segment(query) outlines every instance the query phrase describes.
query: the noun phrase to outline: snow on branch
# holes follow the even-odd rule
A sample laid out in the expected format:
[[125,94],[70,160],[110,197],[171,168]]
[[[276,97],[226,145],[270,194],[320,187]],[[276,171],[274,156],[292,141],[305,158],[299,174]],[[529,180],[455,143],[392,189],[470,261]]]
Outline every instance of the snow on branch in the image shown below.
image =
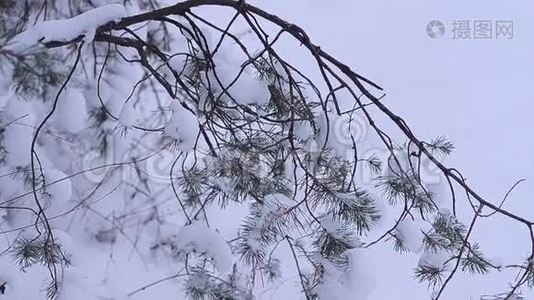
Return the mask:
[[196,223],[185,227],[180,231],[176,237],[176,245],[178,249],[185,252],[194,251],[201,253],[212,259],[215,267],[220,273],[226,273],[230,271],[232,266],[232,255],[230,249],[224,240],[219,234],[219,233],[201,224]]
[[111,22],[118,20],[126,15],[125,7],[119,4],[112,4],[99,7],[85,12],[72,18],[60,20],[54,20],[39,22],[18,35],[14,39],[11,44],[7,47],[9,51],[19,52],[23,52],[39,43],[58,42],[65,42],[73,40],[83,35],[84,41],[88,42],[93,41],[97,28]]

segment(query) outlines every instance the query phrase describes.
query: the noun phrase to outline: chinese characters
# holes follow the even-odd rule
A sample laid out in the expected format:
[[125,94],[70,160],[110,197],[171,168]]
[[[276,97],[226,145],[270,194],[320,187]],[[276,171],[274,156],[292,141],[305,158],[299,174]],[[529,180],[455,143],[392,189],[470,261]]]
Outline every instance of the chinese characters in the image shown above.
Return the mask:
[[[451,22],[450,31],[450,37],[455,40],[510,40],[514,38],[514,25],[513,21],[497,20],[455,20]],[[427,25],[427,35],[431,38],[435,39],[444,37],[445,27],[442,21],[432,20]]]

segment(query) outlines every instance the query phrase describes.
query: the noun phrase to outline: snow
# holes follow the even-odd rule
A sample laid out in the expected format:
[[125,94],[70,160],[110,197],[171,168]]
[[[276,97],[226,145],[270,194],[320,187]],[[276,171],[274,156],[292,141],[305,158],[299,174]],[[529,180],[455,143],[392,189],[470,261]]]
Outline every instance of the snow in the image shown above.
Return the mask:
[[0,98],[0,111],[3,110],[3,109],[9,100],[11,96],[11,95],[7,94],[9,95],[1,95]]
[[50,204],[44,209],[50,210],[54,216],[67,210],[66,205],[70,199],[72,194],[72,188],[70,180],[65,178],[69,177],[64,173],[56,169],[52,168],[45,168],[44,171],[45,183],[47,184],[46,191],[50,196]]
[[346,299],[350,294],[350,299],[359,300],[364,300],[368,299],[375,286],[374,269],[374,263],[371,258],[366,249],[355,248],[345,252],[348,258],[348,265],[346,270],[340,270],[329,262],[323,259],[322,263],[325,268],[324,280],[318,288],[319,299],[326,299],[341,300]]
[[10,125],[5,127],[4,138],[5,140],[4,145],[7,152],[6,161],[11,167],[24,167],[28,165],[30,161],[30,149],[34,131],[32,108],[30,104],[24,101],[15,95],[11,95],[9,100],[4,108],[3,115],[5,117],[6,123],[10,123]]
[[330,214],[323,216],[320,221],[321,223],[321,227],[326,230],[329,234],[333,236],[333,237],[340,238],[339,233],[340,227],[340,223]]
[[211,178],[212,183],[220,190],[225,193],[231,194],[234,191],[235,181],[234,179],[227,177],[221,176],[219,177],[215,177]]
[[232,268],[233,260],[230,249],[226,242],[218,232],[199,223],[195,223],[183,228],[178,234],[175,239],[178,249],[185,251],[190,251],[195,250],[206,255],[208,257],[212,259],[215,267],[222,274],[229,272]]
[[193,149],[196,143],[197,138],[200,130],[197,118],[194,114],[186,109],[176,102],[174,102],[171,106],[173,112],[171,118],[167,123],[164,130],[164,134],[169,137],[176,139],[179,143],[180,150],[185,151],[189,151]]
[[53,116],[56,128],[75,134],[79,132],[86,127],[87,117],[87,113],[85,96],[83,94],[79,89],[73,88],[66,88],[61,95],[55,112]]
[[[107,109],[115,116],[120,118],[121,110],[125,110],[122,120],[127,124],[131,123],[134,116],[132,107],[135,102],[132,97],[128,100],[132,94],[132,90],[135,84],[143,78],[143,69],[137,64],[125,64],[118,60],[110,60],[107,65],[106,70],[114,70],[111,72],[105,72],[103,76],[105,78],[100,83],[100,96]],[[102,106],[97,96],[96,98],[97,91],[93,89],[94,94],[86,96],[89,106],[94,108]],[[138,57],[134,49],[121,49],[121,54],[128,59],[137,59]],[[130,105],[125,107],[126,103]]]
[[6,127],[4,134],[4,139],[6,140],[5,147],[7,152],[6,157],[6,161],[10,166],[15,167],[23,167],[27,166],[30,162],[30,152],[29,150],[31,146],[33,131],[32,127],[27,127],[23,125],[13,124]]
[[12,44],[6,48],[11,51],[22,52],[40,42],[45,43],[52,41],[69,41],[83,35],[86,42],[91,42],[94,37],[95,31],[98,27],[119,19],[125,16],[126,12],[124,6],[117,4],[111,4],[90,10],[72,18],[61,20],[53,20],[40,22],[29,28],[25,31],[15,37]]
[[[227,89],[227,91],[238,104],[243,105],[255,105],[262,106],[268,104],[270,99],[270,93],[266,82],[255,77],[254,74],[255,70],[249,66],[245,67],[241,74],[241,68],[239,64],[234,62],[229,62],[224,59],[220,58],[216,60],[215,74],[210,79],[210,83],[212,87],[217,87],[218,92],[222,93],[223,89]],[[238,75],[239,77],[234,83],[234,81]],[[221,85],[217,80],[220,80]]]
[[354,155],[350,150],[352,147],[352,143],[351,133],[357,143],[358,141],[358,137],[360,133],[355,132],[350,119],[347,115],[338,116],[334,108],[330,108],[330,110],[327,114],[327,117],[323,112],[318,116],[316,124],[319,128],[319,132],[315,138],[315,147],[320,150],[326,145],[329,148],[333,149],[336,154],[347,159]]
[[407,248],[410,251],[414,253],[418,253],[422,251],[423,247],[423,240],[424,236],[422,232],[422,222],[414,221],[410,219],[406,219],[401,221],[397,227],[397,232],[395,236],[402,241],[403,246]]
[[7,97],[8,97],[7,102],[3,108],[3,112],[9,117],[13,120],[19,118],[24,117],[24,121],[28,123],[28,124],[32,124],[35,119],[32,114],[33,109],[31,104],[13,93],[9,93]]
[[313,135],[313,129],[309,122],[299,121],[294,123],[294,130],[293,134],[297,137],[305,141],[312,137]]
[[267,228],[269,228],[276,220],[284,215],[284,212],[292,205],[291,199],[283,194],[277,193],[266,195],[264,198],[263,205],[259,206],[254,206],[255,209],[259,209],[260,214],[254,218],[254,226],[248,235],[247,240],[247,244],[256,251],[261,251],[263,247],[261,243],[262,236]]
[[41,292],[42,290],[42,283],[45,276],[36,267],[29,268],[24,272],[20,272],[16,264],[13,263],[12,258],[8,255],[2,255],[0,258],[0,284],[6,282],[6,289],[5,294],[0,294],[0,300],[37,299],[43,299]]
[[54,242],[60,246],[64,254],[70,259],[72,259],[72,253],[75,249],[75,246],[71,237],[68,232],[58,229],[53,229],[52,231],[54,238]]
[[123,106],[118,117],[120,124],[126,127],[129,128],[134,126],[138,120],[136,111],[133,104],[133,101],[126,101]]
[[443,251],[424,251],[419,259],[418,265],[422,266],[426,266],[436,268],[442,270],[449,270],[452,264],[452,260],[450,260],[450,255]]

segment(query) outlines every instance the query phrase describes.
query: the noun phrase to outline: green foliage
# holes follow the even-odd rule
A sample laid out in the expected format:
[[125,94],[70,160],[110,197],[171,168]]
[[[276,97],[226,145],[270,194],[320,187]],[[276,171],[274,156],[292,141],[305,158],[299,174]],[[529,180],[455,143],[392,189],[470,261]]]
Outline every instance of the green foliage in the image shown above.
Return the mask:
[[98,145],[94,148],[97,148],[101,156],[104,156],[108,149],[109,145],[108,139],[111,134],[109,130],[105,128],[105,123],[111,120],[106,111],[104,107],[98,107],[89,111],[88,115],[89,117],[90,127],[95,131],[96,145]]
[[266,277],[269,281],[273,282],[281,278],[281,271],[280,260],[279,260],[275,258],[272,258],[267,261],[262,269],[262,272]]
[[[237,251],[240,255],[242,260],[251,265],[265,265],[269,249],[285,237],[297,229],[299,220],[295,211],[287,212],[290,208],[280,203],[271,203],[262,201],[253,204],[251,208],[250,213],[242,224],[240,232],[240,238],[237,245]],[[268,263],[272,263],[269,259]]]
[[240,300],[253,299],[252,295],[245,291],[240,290],[234,281],[235,277],[233,275],[228,282],[209,273],[204,268],[192,268],[190,271],[185,283],[186,296],[191,299],[196,300],[203,300],[207,299],[214,300]]
[[534,287],[534,262],[530,257],[525,264],[526,268],[526,281],[528,286],[530,287]]
[[0,9],[5,9],[11,6],[12,4],[12,0],[0,0]]
[[467,271],[473,274],[484,274],[488,272],[492,266],[483,256],[483,255],[478,244],[473,244],[468,250],[466,256],[461,258],[461,267],[463,271]]
[[383,164],[380,158],[379,158],[375,155],[373,155],[363,160],[368,165],[370,169],[374,174],[378,174],[382,171],[383,167]]
[[186,295],[192,299],[198,300],[205,299],[209,299],[208,297],[214,294],[215,289],[216,285],[213,279],[209,277],[206,270],[202,269],[194,269],[191,273],[186,282]]
[[64,266],[70,266],[70,261],[68,257],[64,252],[59,244],[53,242],[48,238],[44,237],[34,238],[35,239],[21,238],[17,239],[10,250],[12,256],[22,270],[26,269],[36,264],[40,264],[44,266],[47,266],[56,264]]
[[433,287],[434,288],[442,284],[444,275],[444,269],[438,267],[426,264],[423,264],[416,267],[414,271],[415,273],[415,278],[421,283],[427,283],[429,287]]
[[333,231],[330,229],[318,229],[319,234],[313,244],[316,248],[319,255],[340,266],[346,265],[347,260],[344,254],[347,250],[355,248],[358,244],[358,242],[354,234],[354,232],[349,226],[340,226]]
[[426,249],[432,251],[446,250],[451,251],[460,249],[463,245],[467,228],[455,218],[452,214],[439,212],[432,223],[432,230],[428,233],[425,234],[423,241]]
[[429,143],[426,143],[426,146],[430,148],[431,151],[437,154],[448,155],[450,155],[454,149],[454,145],[449,141],[444,138],[446,137],[441,136],[434,139]]
[[394,173],[381,177],[381,181],[379,185],[382,187],[385,194],[388,199],[390,204],[394,205],[398,203],[402,203],[408,199],[414,208],[421,210],[426,214],[431,213],[436,211],[436,206],[433,201],[434,195],[428,191],[420,184],[416,175],[414,174],[392,174]]
[[403,239],[401,239],[394,235],[394,249],[396,252],[403,253],[407,253],[411,251],[406,247],[406,246],[402,240]]
[[3,125],[1,119],[0,122],[0,165],[4,163],[5,161],[5,157],[7,153],[5,146],[5,138],[4,134],[5,130],[5,125]]
[[65,76],[62,71],[57,71],[53,64],[62,59],[48,52],[40,52],[35,54],[34,54],[12,60],[14,66],[12,78],[14,89],[17,93],[25,97],[40,97],[43,101],[50,100],[48,96],[48,89],[58,85],[63,81]]
[[369,231],[372,225],[380,219],[380,215],[375,206],[375,200],[370,195],[363,191],[357,190],[350,193],[337,194],[337,197],[333,199],[334,201],[328,203],[328,210],[341,219],[344,222],[355,225],[358,235]]
[[209,194],[208,189],[210,188],[209,184],[209,179],[208,174],[206,169],[195,166],[188,169],[183,169],[177,179],[177,185],[180,186],[183,192],[186,196],[185,202],[188,206],[193,207],[197,207],[203,204],[204,202],[201,196]]

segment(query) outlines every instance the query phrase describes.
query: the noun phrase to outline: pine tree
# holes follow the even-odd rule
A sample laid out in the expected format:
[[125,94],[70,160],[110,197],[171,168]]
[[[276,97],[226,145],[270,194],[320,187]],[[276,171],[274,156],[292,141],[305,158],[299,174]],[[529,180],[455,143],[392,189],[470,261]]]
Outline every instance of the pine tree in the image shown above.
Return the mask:
[[[9,235],[7,249],[1,255],[10,255],[22,272],[37,265],[48,272],[47,298],[56,299],[64,292],[65,272],[82,253],[71,252],[59,231],[83,232],[100,244],[128,243],[139,257],[165,256],[175,263],[179,272],[169,279],[179,279],[185,296],[192,299],[254,299],[262,288],[288,278],[281,266],[294,265],[300,292],[308,299],[321,298],[338,284],[346,288],[354,271],[353,254],[355,250],[370,251],[378,243],[392,241],[393,250],[403,253],[413,251],[398,224],[418,219],[429,227],[420,228],[422,259],[414,269],[414,277],[432,290],[437,300],[457,271],[478,275],[509,269],[520,271],[510,290],[491,299],[520,299],[521,288],[534,285],[533,253],[525,262],[503,267],[489,260],[471,234],[478,219],[498,214],[532,229],[532,222],[492,204],[477,194],[458,171],[445,166],[440,162],[455,149],[452,143],[442,136],[426,142],[417,138],[408,125],[381,102],[382,87],[358,74],[313,43],[303,29],[246,2],[229,0],[185,1],[166,7],[154,0],[124,1],[129,12],[73,34],[66,30],[63,37],[43,31],[39,22],[81,16],[62,22],[82,21],[95,7],[94,1],[39,1],[4,1],[0,1],[0,69],[8,84],[0,93],[7,104],[0,103],[0,177],[9,179],[0,192],[0,231]],[[285,35],[302,45],[302,53],[316,62],[317,73],[308,74],[279,51],[277,42]],[[231,239],[217,230],[211,223],[230,210],[245,211]],[[198,15],[196,8],[206,6],[234,12],[229,22],[222,25]],[[436,185],[428,182],[428,165],[451,191],[446,204],[436,203]],[[389,230],[378,234],[374,231],[385,210],[401,214]],[[357,137],[367,130],[381,141],[382,156],[366,151],[371,146]],[[473,209],[470,223],[457,219],[456,201],[467,200]],[[401,140],[385,132],[377,120],[385,115],[403,133]],[[105,6],[106,12],[125,10],[121,5]],[[56,111],[70,105],[75,107],[62,115]],[[0,281],[1,295],[11,283]],[[84,123],[78,131],[73,128],[77,120]],[[15,157],[19,151],[27,154],[27,159]],[[156,287],[149,285],[130,294]],[[68,222],[72,214],[78,222]],[[361,121],[365,128],[354,128]]]

